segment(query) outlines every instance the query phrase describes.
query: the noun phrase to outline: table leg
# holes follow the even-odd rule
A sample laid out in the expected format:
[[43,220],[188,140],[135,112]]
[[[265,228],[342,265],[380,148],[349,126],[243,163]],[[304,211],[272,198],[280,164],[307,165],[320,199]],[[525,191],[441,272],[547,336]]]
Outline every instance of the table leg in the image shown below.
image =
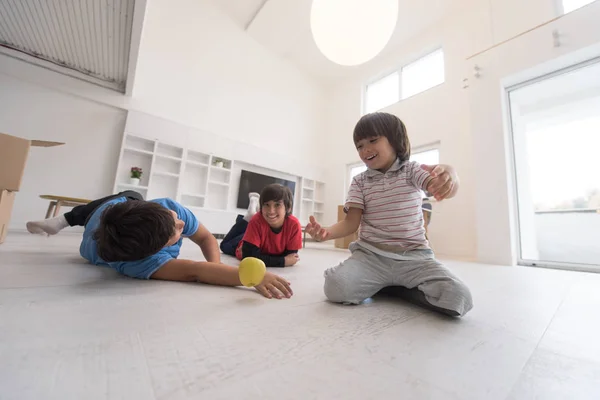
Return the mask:
[[57,217],[59,213],[61,205],[62,205],[62,201],[57,201],[53,215],[53,217]]
[[51,200],[47,210],[46,216],[45,218],[47,219],[51,217],[53,212],[53,209],[56,204],[56,202]]

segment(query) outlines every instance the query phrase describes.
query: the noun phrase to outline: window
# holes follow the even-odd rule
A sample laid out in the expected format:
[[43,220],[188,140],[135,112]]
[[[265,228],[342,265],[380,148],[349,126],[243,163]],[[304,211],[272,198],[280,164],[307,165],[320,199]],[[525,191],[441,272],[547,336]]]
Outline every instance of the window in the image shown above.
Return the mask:
[[357,175],[367,170],[367,169],[366,165],[362,164],[360,165],[358,165],[351,167],[350,172],[350,180],[351,180]]
[[415,161],[421,164],[431,165],[435,165],[439,164],[439,149],[431,149],[429,150],[424,150],[412,152],[411,153],[410,161]]
[[597,173],[600,169],[598,150],[600,146],[600,62],[591,60],[508,89],[515,185],[518,216],[519,262],[526,265],[593,269],[600,273],[600,248],[597,241],[600,236],[600,181]]
[[445,73],[444,54],[443,49],[439,49],[417,60],[404,66],[401,69],[371,83],[366,86],[364,110],[367,114],[379,110],[438,85],[444,82],[445,78]]
[[440,49],[402,68],[402,98],[405,99],[438,85],[444,82],[445,78],[444,59],[444,54],[442,49]]
[[348,189],[354,177],[367,170],[367,168],[365,164],[361,162],[360,163],[356,163],[348,165],[347,171],[347,175],[348,181],[347,179],[346,189]]
[[571,12],[595,1],[596,0],[562,0],[562,5],[564,14],[570,13]]
[[366,100],[365,109],[366,113],[371,113],[398,102],[400,99],[400,76],[399,72],[395,72],[367,86],[366,93]]
[[[410,160],[415,161],[421,164],[430,165],[435,165],[439,164],[439,149],[430,147],[429,149],[415,150],[411,151],[411,155]],[[422,198],[428,197],[427,193],[422,190]]]

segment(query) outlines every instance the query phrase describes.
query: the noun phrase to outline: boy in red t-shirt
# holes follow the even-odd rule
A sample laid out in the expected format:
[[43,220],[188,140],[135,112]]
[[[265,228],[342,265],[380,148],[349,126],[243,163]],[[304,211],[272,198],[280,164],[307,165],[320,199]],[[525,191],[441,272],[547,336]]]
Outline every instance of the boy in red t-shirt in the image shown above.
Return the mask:
[[293,195],[290,189],[278,184],[271,184],[264,188],[259,197],[257,193],[249,193],[250,203],[247,214],[238,216],[235,224],[222,241],[220,247],[223,253],[242,259],[246,257],[255,257],[264,261],[267,267],[281,267],[294,266],[299,260],[298,251],[302,246],[302,229],[299,220],[291,214],[293,203]]

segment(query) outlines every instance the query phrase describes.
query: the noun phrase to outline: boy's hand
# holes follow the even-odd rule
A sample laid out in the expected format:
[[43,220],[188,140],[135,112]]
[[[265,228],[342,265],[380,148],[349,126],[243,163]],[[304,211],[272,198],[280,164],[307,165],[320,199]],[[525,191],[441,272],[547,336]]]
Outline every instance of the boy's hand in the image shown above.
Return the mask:
[[294,294],[290,286],[290,282],[283,278],[270,272],[266,272],[262,282],[254,288],[265,297],[270,299],[274,297],[280,299],[284,297],[289,298]]
[[330,235],[330,231],[325,228],[321,227],[317,222],[313,216],[310,216],[310,221],[305,228],[307,233],[312,237],[318,241],[322,241],[327,240]]
[[300,259],[298,254],[296,253],[292,253],[285,256],[285,260],[284,265],[286,267],[295,265]]
[[456,192],[458,181],[458,177],[453,168],[442,165],[431,166],[427,165],[420,166],[425,170],[429,172],[432,178],[429,183],[426,190],[433,195],[436,200],[440,201],[453,196]]

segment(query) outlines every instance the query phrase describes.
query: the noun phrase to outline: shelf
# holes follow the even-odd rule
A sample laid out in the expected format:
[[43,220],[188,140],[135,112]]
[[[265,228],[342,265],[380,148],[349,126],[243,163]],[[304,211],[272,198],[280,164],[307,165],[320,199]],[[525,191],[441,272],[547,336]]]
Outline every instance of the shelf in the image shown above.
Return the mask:
[[311,202],[313,202],[313,199],[303,198],[302,197],[302,201]]
[[209,181],[209,184],[211,184],[223,186],[228,187],[229,185],[229,183],[217,182],[213,181]]
[[153,155],[154,153],[151,151],[144,150],[130,147],[125,147],[124,150],[127,151],[136,153],[149,155]]
[[172,157],[181,160],[184,151],[182,147],[174,146],[169,144],[163,143],[159,141],[156,148],[156,154],[161,156]]
[[303,187],[304,190],[313,191],[314,191],[314,188],[308,187]]
[[126,132],[125,142],[124,147],[134,150],[139,150],[152,153],[155,148],[156,141],[155,140],[142,137],[135,135],[129,134],[131,133]]
[[186,193],[182,193],[182,196],[193,197],[200,198],[204,198],[207,196],[202,194]]
[[171,156],[160,154],[156,154],[156,157],[168,159],[173,160],[180,162],[182,161],[182,158],[179,158]]
[[220,212],[227,213],[231,213],[231,210],[222,208],[218,208],[206,206],[185,206],[191,209],[195,209],[213,212]]
[[187,160],[186,163],[187,164],[198,166],[207,167],[210,165],[203,163],[195,161]]
[[213,165],[210,165],[211,169],[224,171],[231,172],[231,169],[226,168],[222,167],[217,167]]
[[316,201],[315,199],[314,203],[317,204],[324,204],[324,202],[322,201]]
[[146,186],[137,185],[122,183],[121,183],[117,185],[117,186],[125,188],[136,189],[146,190],[149,188]]
[[179,174],[167,172],[154,172],[153,175],[155,175],[169,177],[179,178]]
[[210,162],[210,155],[199,152],[192,150],[188,150],[187,153],[187,161],[192,163],[196,163],[202,165],[208,166]]

